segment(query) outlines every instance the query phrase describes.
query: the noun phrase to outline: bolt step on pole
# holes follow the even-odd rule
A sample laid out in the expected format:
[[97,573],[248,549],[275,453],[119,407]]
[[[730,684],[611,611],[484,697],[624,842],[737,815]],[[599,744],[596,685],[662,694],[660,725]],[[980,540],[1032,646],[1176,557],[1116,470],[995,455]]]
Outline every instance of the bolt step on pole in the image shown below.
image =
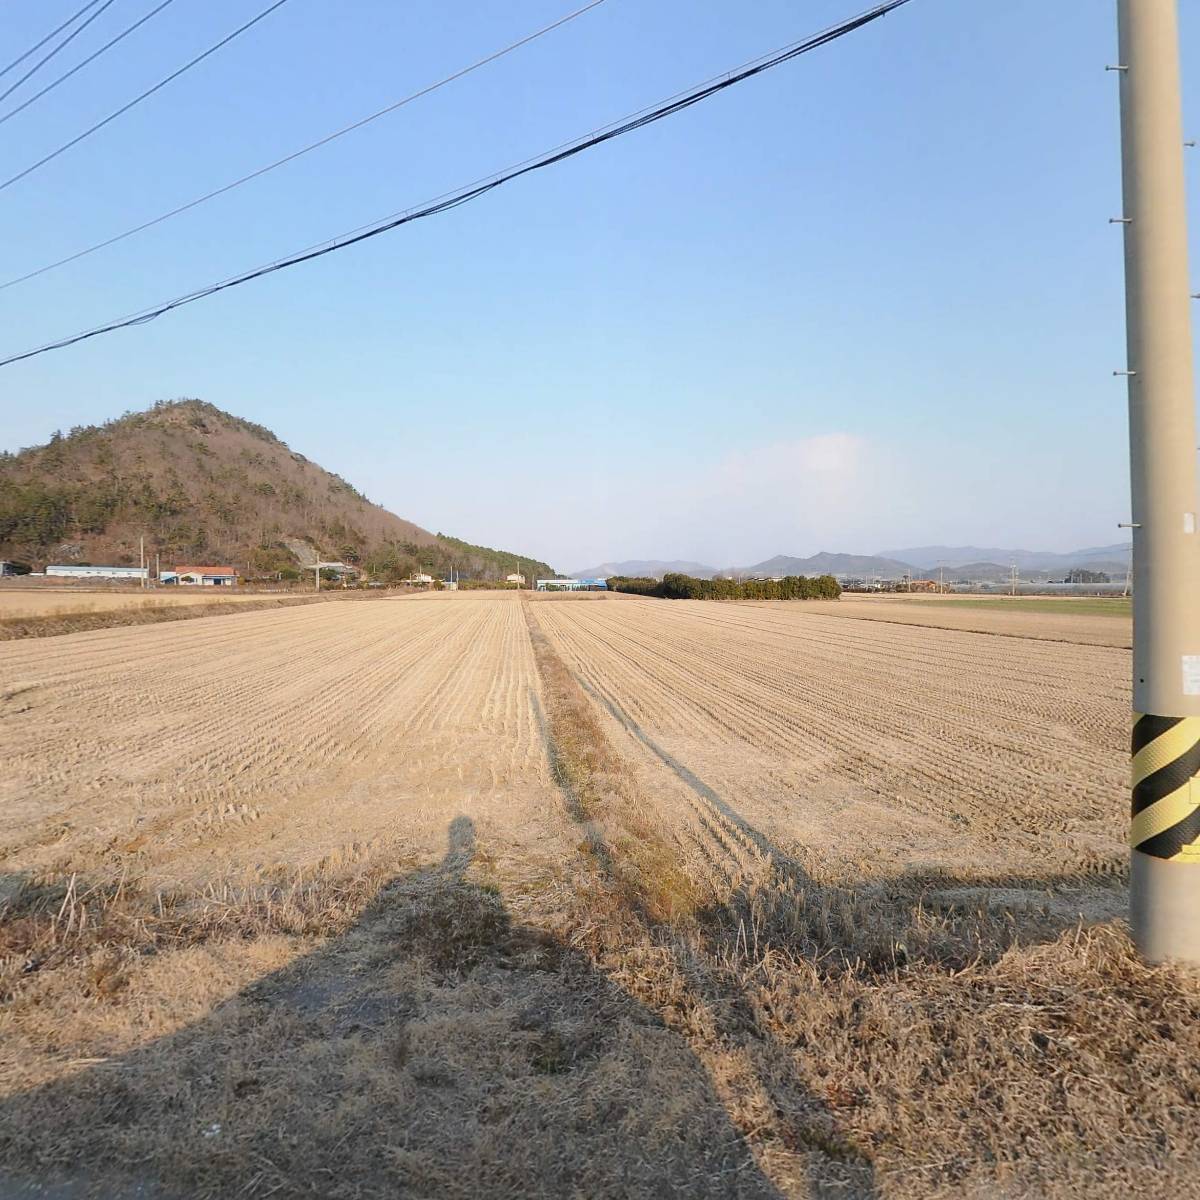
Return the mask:
[[1131,926],[1138,948],[1149,961],[1173,959],[1200,964],[1200,538],[1197,532],[1196,426],[1191,338],[1177,0],[1118,0],[1122,145],[1126,287],[1133,558],[1133,707],[1131,787]]

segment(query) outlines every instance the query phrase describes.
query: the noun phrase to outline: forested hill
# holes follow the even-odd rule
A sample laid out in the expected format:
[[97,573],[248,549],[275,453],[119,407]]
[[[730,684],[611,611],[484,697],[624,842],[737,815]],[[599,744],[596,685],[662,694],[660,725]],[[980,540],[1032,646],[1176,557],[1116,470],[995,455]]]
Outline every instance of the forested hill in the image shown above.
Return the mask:
[[199,400],[162,401],[147,412],[130,413],[99,426],[76,427],[67,434],[55,433],[48,444],[0,455],[0,557],[40,567],[48,562],[126,564],[138,562],[139,537],[145,536],[147,553],[160,553],[165,563],[199,560],[232,564],[249,576],[290,575],[300,567],[306,544],[326,559],[355,563],[382,578],[401,578],[420,568],[438,576],[455,564],[463,578],[502,579],[520,558],[525,574],[553,575],[547,564],[428,531],[368,501],[352,485],[295,452],[270,431]]

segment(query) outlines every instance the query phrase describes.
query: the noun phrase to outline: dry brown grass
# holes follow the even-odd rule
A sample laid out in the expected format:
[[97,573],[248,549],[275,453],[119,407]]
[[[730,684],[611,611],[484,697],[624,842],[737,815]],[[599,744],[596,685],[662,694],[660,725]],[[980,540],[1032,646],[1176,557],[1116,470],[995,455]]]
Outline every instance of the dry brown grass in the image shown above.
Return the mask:
[[210,886],[200,893],[148,891],[124,881],[87,883],[75,875],[40,883],[16,877],[0,905],[0,997],[12,1000],[21,978],[71,962],[113,959],[157,953],[165,948],[199,944],[221,938],[252,938],[275,934],[322,938],[344,931],[377,892],[385,877],[378,868],[343,880],[319,874],[310,879],[300,875],[267,884]]
[[608,593],[602,592],[565,591],[555,592],[539,592],[535,590],[521,593],[524,600],[538,603],[604,602]]
[[[524,610],[531,639],[517,642],[520,619],[464,638],[445,695],[456,740],[488,718],[462,716],[465,694],[477,687],[485,712],[536,703],[562,813],[543,813],[549,845],[541,854],[455,818],[441,863],[384,848],[304,871],[160,892],[103,862],[95,875],[29,871],[0,880],[0,1164],[11,1177],[82,1181],[101,1196],[297,1196],[363,1200],[395,1196],[780,1197],[1040,1197],[1191,1194],[1200,1148],[1193,1115],[1200,1088],[1200,985],[1184,971],[1139,963],[1121,921],[1081,919],[1070,906],[1105,912],[1125,888],[1120,874],[1052,863],[1043,875],[940,869],[823,877],[819,864],[785,852],[718,795],[698,825],[684,822],[674,800],[633,757],[638,746],[547,632],[552,603]],[[470,675],[492,648],[537,667],[520,685]],[[519,775],[503,786],[510,809],[531,785]],[[439,622],[464,611],[453,600],[427,602]],[[404,794],[387,796],[403,821],[420,819]],[[550,790],[533,793],[540,808],[555,808]],[[355,811],[343,796],[327,820]]]
[[[1026,599],[987,596],[982,605],[975,596],[866,595],[845,593],[839,601],[805,601],[807,612],[844,619],[976,632],[993,635],[1130,649],[1132,634],[1131,617],[1106,610],[1089,612],[1070,597]],[[747,602],[756,606],[767,602]]]
[[[993,893],[940,874],[852,888],[822,885],[776,851],[756,877],[744,880],[704,908],[688,906],[685,921],[665,922],[646,904],[598,907],[588,899],[578,919],[589,951],[609,976],[683,1035],[715,1081],[725,1081],[725,1108],[774,1184],[790,1196],[828,1188],[868,1195],[1123,1195],[1188,1187],[1200,1147],[1190,1114],[1200,1092],[1200,986],[1189,972],[1140,963],[1120,922],[1086,927],[1036,897],[1047,882],[997,876]],[[627,849],[652,840],[644,814],[654,807],[608,740],[583,692],[552,647],[534,633],[554,741],[571,764],[570,790],[587,794],[586,774],[622,803],[603,808],[608,837],[593,859],[618,874]],[[1076,886],[1111,887],[1103,874],[1069,881]],[[653,838],[654,859],[670,858],[670,840]],[[720,887],[711,877],[688,889],[690,898]]]
[[254,602],[283,592],[261,593],[249,588],[155,587],[144,589],[134,586],[122,589],[101,590],[96,588],[13,586],[10,580],[0,585],[0,619],[21,619],[59,615],[88,614],[113,610],[184,606],[199,604]]
[[103,606],[82,600],[68,610],[39,615],[0,618],[0,641],[52,636],[89,630],[151,624],[221,615],[229,615],[331,601],[363,600],[382,598],[387,592],[332,591],[322,595],[262,597],[233,597],[184,603],[163,603],[156,597],[139,604],[126,603],[116,607]]
[[584,847],[609,883],[651,921],[685,921],[701,902],[702,886],[683,869],[682,857],[668,830],[652,818],[652,811],[642,803],[625,765],[604,736],[596,710],[539,628],[529,607],[525,611],[544,696],[547,752],[570,814],[585,831]]
[[594,1195],[651,1197],[719,1185],[724,1195],[773,1196],[732,1127],[706,1075],[674,1035],[612,983],[558,929],[516,921],[498,890],[475,879],[469,841],[456,821],[442,866],[341,881],[327,877],[295,893],[283,885],[269,896],[177,897],[160,917],[156,899],[64,886],[27,889],[10,910],[12,958],[36,965],[16,968],[0,1021],[0,1066],[8,1095],[0,1104],[0,1161],[16,1178],[71,1179],[95,1185],[97,1195],[288,1196],[324,1197]]

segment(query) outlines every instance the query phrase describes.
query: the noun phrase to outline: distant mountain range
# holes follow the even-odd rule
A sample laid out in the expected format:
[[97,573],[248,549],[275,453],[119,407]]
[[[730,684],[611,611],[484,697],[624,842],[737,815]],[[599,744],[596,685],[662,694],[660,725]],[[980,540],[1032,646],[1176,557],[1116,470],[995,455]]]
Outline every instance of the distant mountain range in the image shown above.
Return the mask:
[[628,560],[620,562],[610,562],[572,572],[571,578],[607,578],[614,575],[631,577],[660,578],[667,573],[680,573],[696,578],[708,579],[719,573],[718,569],[692,561]]
[[833,575],[843,578],[887,578],[917,577],[933,574],[941,568],[948,578],[995,582],[1008,579],[1013,562],[1025,579],[1058,577],[1075,567],[1107,572],[1116,577],[1127,571],[1131,546],[1128,542],[1061,553],[971,546],[924,546],[864,555],[822,552],[804,558],[780,555],[746,567],[715,568],[697,562],[652,560],[615,561],[572,573],[576,577],[605,577],[619,575],[661,578],[665,573],[677,572],[705,579],[720,575],[734,576]]
[[891,557],[844,554],[823,551],[806,558],[777,556],[745,568],[732,569],[727,573],[739,575],[814,575],[829,574],[845,577],[863,577],[875,575],[898,578],[906,574],[912,575],[914,568],[908,563]]
[[973,546],[928,546],[879,551],[879,557],[903,561],[925,570],[942,566],[949,569],[971,564],[984,563],[1009,565],[1015,563],[1019,569],[1055,571],[1087,566],[1094,562],[1127,564],[1132,544],[1126,542],[1097,547],[1090,547],[1063,553],[1018,549],[984,548]]

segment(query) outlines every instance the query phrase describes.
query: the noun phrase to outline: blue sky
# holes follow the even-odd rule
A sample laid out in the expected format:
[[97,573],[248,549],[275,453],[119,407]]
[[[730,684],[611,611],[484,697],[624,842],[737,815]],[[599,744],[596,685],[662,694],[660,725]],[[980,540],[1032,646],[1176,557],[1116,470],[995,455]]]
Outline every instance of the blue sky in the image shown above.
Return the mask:
[[[675,117],[454,211],[127,331],[0,371],[0,443],[12,448],[161,399],[190,394],[262,423],[399,514],[432,528],[538,555],[566,569],[624,557],[690,557],[723,565],[824,549],[862,552],[937,541],[1062,549],[1117,540],[1128,507],[1125,406],[1121,250],[1118,126],[1114,4],[1092,0],[1009,0],[1002,5],[917,0],[881,22]],[[563,29],[273,175],[88,259],[0,293],[0,351],[18,351],[290,252],[518,161],[851,14],[855,3],[610,0]],[[0,271],[7,279],[179,204],[469,63],[576,7],[571,1],[294,1],[143,106],[0,195]],[[256,13],[266,0],[179,0],[106,56],[0,129],[4,168],[25,166]],[[79,6],[74,0],[0,7],[0,57],[6,61]],[[39,77],[51,77],[151,7],[151,0],[119,0]],[[1200,54],[1185,55],[1186,123],[1200,134]],[[1184,4],[1184,47],[1200,47],[1200,12]]]

